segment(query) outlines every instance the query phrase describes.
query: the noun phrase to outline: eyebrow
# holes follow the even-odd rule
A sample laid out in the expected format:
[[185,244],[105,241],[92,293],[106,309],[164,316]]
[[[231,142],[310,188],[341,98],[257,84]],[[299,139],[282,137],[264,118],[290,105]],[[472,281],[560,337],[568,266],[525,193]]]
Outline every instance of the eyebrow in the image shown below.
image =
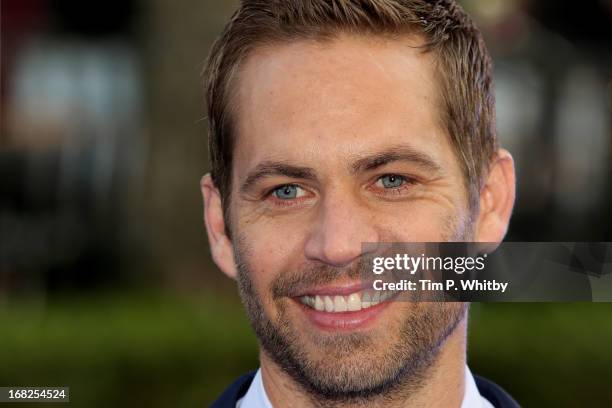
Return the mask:
[[266,161],[259,164],[251,171],[249,173],[246,179],[241,185],[240,190],[243,193],[247,191],[261,179],[266,177],[282,175],[290,178],[311,180],[315,180],[316,178],[314,169],[307,167],[291,165],[283,162]]
[[[415,164],[432,173],[442,173],[442,167],[429,155],[406,145],[399,145],[391,147],[379,152],[362,155],[349,166],[351,173],[356,174],[362,172],[370,171],[388,164],[399,161],[410,162]],[[317,180],[316,171],[310,167],[292,165],[284,162],[272,161],[264,161],[249,172],[245,180],[240,187],[240,192],[243,193],[250,189],[263,178],[274,176],[284,176],[289,178],[309,180]]]
[[390,163],[400,161],[411,162],[423,168],[424,170],[435,173],[442,173],[442,168],[433,157],[426,153],[419,151],[408,145],[396,145],[382,151],[371,154],[356,160],[351,166],[351,172],[356,173],[370,171]]

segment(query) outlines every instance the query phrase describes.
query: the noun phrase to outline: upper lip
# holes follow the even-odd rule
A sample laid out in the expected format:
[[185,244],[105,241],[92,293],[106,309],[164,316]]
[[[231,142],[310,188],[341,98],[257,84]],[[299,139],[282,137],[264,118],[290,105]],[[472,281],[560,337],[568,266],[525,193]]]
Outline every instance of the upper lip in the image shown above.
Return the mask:
[[343,284],[334,284],[322,286],[315,287],[303,290],[295,296],[298,297],[310,295],[314,295],[325,296],[323,295],[333,296],[337,295],[339,296],[343,296],[363,290],[367,289],[372,288],[372,282],[362,281],[356,282],[351,282]]

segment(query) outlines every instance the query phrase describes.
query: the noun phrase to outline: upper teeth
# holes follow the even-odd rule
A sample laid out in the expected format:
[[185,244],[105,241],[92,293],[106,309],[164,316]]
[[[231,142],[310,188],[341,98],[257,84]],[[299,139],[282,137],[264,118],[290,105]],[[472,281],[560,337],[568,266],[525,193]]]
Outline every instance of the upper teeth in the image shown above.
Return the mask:
[[346,296],[342,296],[338,295],[332,296],[323,295],[303,296],[299,298],[302,303],[318,311],[322,311],[336,313],[350,311],[358,311],[373,306],[390,298],[393,293],[389,291],[378,291],[368,290],[366,291],[356,292]]

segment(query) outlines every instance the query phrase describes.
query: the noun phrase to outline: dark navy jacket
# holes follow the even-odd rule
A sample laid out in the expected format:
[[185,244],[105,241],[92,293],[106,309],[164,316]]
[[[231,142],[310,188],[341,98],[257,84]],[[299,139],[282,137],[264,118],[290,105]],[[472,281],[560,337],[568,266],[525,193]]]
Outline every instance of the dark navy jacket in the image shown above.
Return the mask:
[[[518,404],[509,394],[496,384],[484,378],[474,375],[475,382],[479,392],[486,399],[496,408],[521,408]],[[255,371],[239,377],[211,406],[211,408],[235,408],[237,401],[245,395],[255,375]]]

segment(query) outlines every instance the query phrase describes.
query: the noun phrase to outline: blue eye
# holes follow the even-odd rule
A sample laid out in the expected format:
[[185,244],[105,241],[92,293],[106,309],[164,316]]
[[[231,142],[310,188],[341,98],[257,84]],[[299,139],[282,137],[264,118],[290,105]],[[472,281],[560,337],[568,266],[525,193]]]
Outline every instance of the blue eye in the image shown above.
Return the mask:
[[303,195],[302,189],[295,185],[285,185],[276,189],[272,192],[276,198],[283,200],[289,200],[294,199],[302,195]]
[[407,180],[403,177],[398,175],[394,175],[390,174],[392,175],[386,175],[380,178],[379,180],[382,184],[383,187],[389,189],[393,188],[397,188],[403,185],[406,181]]

